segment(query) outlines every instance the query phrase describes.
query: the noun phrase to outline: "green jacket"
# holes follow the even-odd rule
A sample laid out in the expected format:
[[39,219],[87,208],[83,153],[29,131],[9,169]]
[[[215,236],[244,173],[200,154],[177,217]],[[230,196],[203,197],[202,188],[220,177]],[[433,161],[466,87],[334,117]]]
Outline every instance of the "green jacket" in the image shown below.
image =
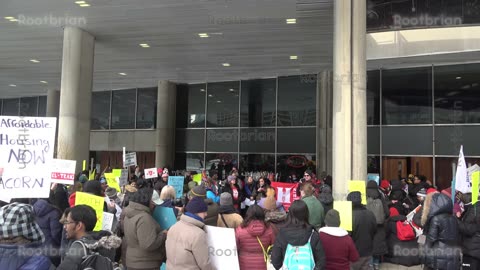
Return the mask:
[[309,196],[307,197],[303,197],[302,199],[306,204],[308,208],[309,212],[309,221],[310,225],[311,225],[317,229],[321,227],[324,222],[325,212],[324,214],[324,209],[320,201],[314,196]]

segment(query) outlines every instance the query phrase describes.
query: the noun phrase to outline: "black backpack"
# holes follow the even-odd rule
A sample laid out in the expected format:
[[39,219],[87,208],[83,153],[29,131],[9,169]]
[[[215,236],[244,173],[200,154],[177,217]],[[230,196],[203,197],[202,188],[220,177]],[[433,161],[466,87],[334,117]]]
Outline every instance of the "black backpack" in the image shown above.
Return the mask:
[[85,254],[80,265],[79,266],[78,270],[119,270],[120,268],[113,263],[109,258],[104,256],[99,253],[88,248],[87,247],[83,241],[78,240],[74,242],[81,244],[84,250]]

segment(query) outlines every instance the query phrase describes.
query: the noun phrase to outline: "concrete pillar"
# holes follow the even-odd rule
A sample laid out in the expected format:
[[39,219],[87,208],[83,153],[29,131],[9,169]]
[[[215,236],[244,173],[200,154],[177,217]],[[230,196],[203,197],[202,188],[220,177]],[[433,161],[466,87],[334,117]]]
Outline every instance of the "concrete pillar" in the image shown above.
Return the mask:
[[81,29],[73,27],[65,27],[64,32],[62,67],[58,137],[57,148],[57,157],[63,159],[77,160],[76,171],[82,170],[82,160],[89,160],[90,132],[90,126],[92,87],[94,56],[94,37]]
[[332,101],[333,87],[332,82],[333,72],[330,70],[325,70],[317,75],[317,144],[316,142],[317,148],[316,154],[317,158],[317,176],[324,172],[331,175],[332,171]]
[[344,0],[336,0],[334,6],[334,45],[333,112],[333,176],[333,190],[335,199],[340,200],[344,199],[348,193],[348,180],[365,180],[367,175],[367,155],[366,146],[367,142],[366,125],[366,9],[366,1]]
[[49,117],[57,117],[57,119],[59,115],[60,97],[60,91],[56,89],[49,89],[47,93],[47,99],[46,116]]
[[158,84],[157,113],[156,131],[155,164],[157,168],[162,168],[166,166],[172,167],[173,165],[175,154],[175,130],[176,108],[176,85],[172,82],[161,80]]

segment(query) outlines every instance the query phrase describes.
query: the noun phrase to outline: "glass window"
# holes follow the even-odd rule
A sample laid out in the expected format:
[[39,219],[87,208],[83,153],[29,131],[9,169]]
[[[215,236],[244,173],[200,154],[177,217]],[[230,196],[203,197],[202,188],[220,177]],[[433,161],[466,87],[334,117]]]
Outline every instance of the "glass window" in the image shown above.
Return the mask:
[[316,126],[316,91],[317,79],[316,75],[304,75],[300,76],[278,77],[278,110],[277,114],[278,120],[278,126]]
[[424,175],[428,181],[433,182],[433,158],[431,157],[401,156],[397,156],[393,157],[384,157],[382,163],[382,179],[386,179],[391,180],[404,178],[408,177],[408,174],[420,175]]
[[156,87],[151,87],[153,88],[148,88],[138,89],[137,111],[137,115],[136,128],[139,129],[154,129],[156,125],[157,100],[157,94],[158,92]]
[[309,169],[315,172],[316,166],[316,155],[302,154],[304,155],[277,155],[277,173],[279,178],[281,182],[286,182],[294,178],[299,179],[303,178],[303,174],[305,170]]
[[205,129],[177,129],[175,139],[176,147],[176,151],[204,151],[204,137]]
[[384,125],[401,124],[428,124],[432,123],[432,79],[431,68],[415,68],[411,69],[387,70],[382,71],[382,96],[383,112],[382,121]]
[[204,154],[202,153],[176,153],[175,156],[175,162],[174,167],[176,170],[180,170],[195,171],[199,173],[204,167]]
[[3,102],[2,115],[7,116],[19,116],[19,99],[17,98],[15,99],[3,99]]
[[380,121],[380,71],[376,70],[374,71],[368,71],[367,74],[368,78],[367,79],[367,125],[379,125]]
[[275,128],[249,128],[247,129],[240,129],[240,152],[267,153],[275,153]]
[[207,129],[207,143],[206,147],[207,151],[212,152],[238,152],[238,129]]
[[206,153],[206,169],[210,171],[214,171],[218,172],[219,179],[225,179],[229,173],[234,167],[238,168],[237,153]]
[[275,126],[276,80],[277,79],[264,79],[262,80],[254,80],[242,81],[241,86],[241,126],[248,127]]
[[[451,182],[455,176],[454,173],[456,170],[458,159],[458,157],[435,157],[435,167],[436,183],[435,183],[440,190],[445,189],[451,186]],[[480,164],[480,158],[470,158],[466,157],[465,160],[468,168],[469,167],[475,164]]]
[[463,145],[464,151],[465,156],[480,156],[480,145],[478,142],[478,134],[480,134],[480,126],[473,125],[469,126],[456,125],[454,126],[435,126],[435,151],[436,155],[451,155],[458,156],[461,144]]
[[100,92],[93,92],[92,95],[91,123],[91,129],[95,130],[104,129],[109,129],[110,111],[111,91],[104,91]]
[[380,157],[378,156],[368,156],[367,159],[368,163],[367,164],[367,173],[376,173],[380,174]]
[[441,66],[434,69],[435,83],[435,123],[439,124],[452,123],[480,123],[480,64],[469,64],[467,65]]
[[379,155],[380,153],[380,128],[378,127],[367,127],[367,153],[370,155]]
[[124,90],[112,91],[112,118],[111,129],[135,129],[135,116],[136,94],[136,89],[130,89]]
[[277,138],[277,153],[316,153],[316,135],[315,128],[280,128],[276,130],[278,131]]
[[239,125],[238,119],[239,103],[239,82],[236,81],[232,82],[209,83],[207,86],[208,93],[207,103],[207,127],[235,127]]
[[177,128],[196,127],[205,127],[205,106],[206,84],[195,84],[193,85],[177,85],[177,104],[176,108],[177,114]]
[[33,116],[31,117],[37,116],[38,112],[38,98],[36,97],[27,97],[25,98],[20,98],[20,116]]
[[47,96],[41,96],[39,97],[38,116],[40,117],[44,117],[46,116],[47,106]]
[[384,155],[404,155],[408,156],[421,155],[433,155],[433,132],[431,126],[410,126],[398,127],[394,127],[382,127],[382,150]]
[[240,157],[240,171],[247,176],[251,174],[248,172],[258,172],[262,171],[271,172],[275,172],[275,156],[272,154],[241,154]]

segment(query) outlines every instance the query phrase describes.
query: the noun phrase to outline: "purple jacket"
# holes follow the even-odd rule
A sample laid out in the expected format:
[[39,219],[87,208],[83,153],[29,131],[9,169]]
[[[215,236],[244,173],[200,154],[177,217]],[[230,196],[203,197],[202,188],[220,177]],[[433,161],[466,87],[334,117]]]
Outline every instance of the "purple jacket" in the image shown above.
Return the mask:
[[35,220],[40,227],[45,236],[45,241],[44,245],[47,246],[60,247],[63,226],[60,222],[61,214],[59,210],[45,200],[41,199],[38,199],[33,206],[36,217],[36,220]]

